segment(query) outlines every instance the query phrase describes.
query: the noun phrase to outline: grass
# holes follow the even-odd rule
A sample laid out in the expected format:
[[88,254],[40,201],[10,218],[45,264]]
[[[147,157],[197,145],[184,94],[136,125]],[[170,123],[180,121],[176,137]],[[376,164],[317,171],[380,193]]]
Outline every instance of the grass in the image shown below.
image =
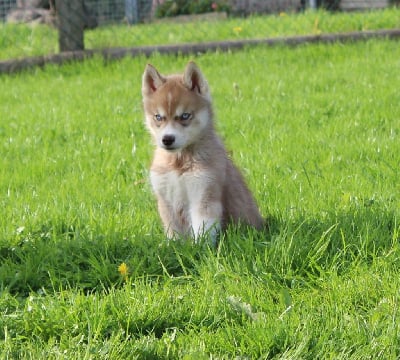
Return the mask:
[[[246,18],[229,18],[225,20],[184,23],[170,23],[142,24],[135,26],[128,26],[120,24],[85,31],[85,45],[87,49],[122,46],[129,47],[145,45],[172,44],[190,42],[197,42],[238,39],[258,38],[339,32],[373,30],[400,27],[400,8],[389,8],[384,10],[358,13],[331,13],[324,11],[314,12],[310,11],[297,14],[285,14],[266,16],[257,16]],[[30,56],[58,53],[58,38],[57,31],[47,26],[31,26],[11,24],[0,24],[0,59],[6,59]]]
[[[208,78],[213,94],[218,122],[217,127],[236,163],[240,166],[271,228],[264,234],[231,228],[217,252],[187,243],[166,243],[146,175],[152,152],[148,135],[144,129],[140,93],[140,77],[148,60],[165,73],[181,71],[188,59],[180,56],[127,59],[109,64],[100,59],[0,77],[0,153],[0,359],[233,359],[397,359],[399,355],[400,224],[399,219],[400,100],[398,91],[400,48],[395,41],[373,40],[355,44],[307,45],[294,48],[252,48],[241,52],[201,55],[196,60]],[[119,274],[118,267],[125,262],[129,274]]]

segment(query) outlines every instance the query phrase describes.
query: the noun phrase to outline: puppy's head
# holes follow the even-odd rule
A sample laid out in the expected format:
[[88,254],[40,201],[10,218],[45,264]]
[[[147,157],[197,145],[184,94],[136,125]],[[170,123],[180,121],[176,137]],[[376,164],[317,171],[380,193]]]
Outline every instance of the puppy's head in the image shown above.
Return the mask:
[[146,121],[146,125],[150,132],[157,146],[168,151],[180,151],[189,146],[197,142],[208,128],[212,126],[211,119],[212,115],[211,104],[211,99],[207,82],[200,70],[194,62],[189,62],[182,75],[177,75],[163,76],[151,65],[147,65],[143,74],[142,91],[144,109]]

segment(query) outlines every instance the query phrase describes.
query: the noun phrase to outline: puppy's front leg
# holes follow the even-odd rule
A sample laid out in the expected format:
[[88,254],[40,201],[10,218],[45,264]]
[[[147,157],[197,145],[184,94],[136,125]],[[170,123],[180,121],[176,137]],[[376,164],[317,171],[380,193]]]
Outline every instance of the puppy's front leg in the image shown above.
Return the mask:
[[188,192],[189,202],[189,206],[191,225],[196,242],[201,236],[208,235],[213,246],[216,246],[218,233],[221,227],[221,223],[223,211],[223,207],[221,202],[222,190],[218,183],[212,182],[208,176],[199,176],[191,184],[191,188]]
[[201,236],[206,235],[208,236],[213,246],[217,246],[217,236],[221,226],[222,210],[222,206],[220,202],[210,202],[212,203],[203,204],[200,206],[194,206],[190,212],[193,232],[194,232],[195,241],[197,242]]
[[162,197],[158,197],[157,201],[159,214],[161,218],[166,234],[169,239],[173,238],[175,233],[179,230],[177,226],[175,225],[173,217],[172,210],[166,203]]

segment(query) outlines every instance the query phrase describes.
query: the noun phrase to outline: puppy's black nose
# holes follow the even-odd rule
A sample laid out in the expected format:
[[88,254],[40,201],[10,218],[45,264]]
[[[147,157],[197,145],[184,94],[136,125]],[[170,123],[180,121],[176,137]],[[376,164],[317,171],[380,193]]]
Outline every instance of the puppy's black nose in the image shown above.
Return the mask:
[[164,135],[162,139],[162,143],[166,146],[170,146],[174,143],[175,139],[175,136],[173,135]]

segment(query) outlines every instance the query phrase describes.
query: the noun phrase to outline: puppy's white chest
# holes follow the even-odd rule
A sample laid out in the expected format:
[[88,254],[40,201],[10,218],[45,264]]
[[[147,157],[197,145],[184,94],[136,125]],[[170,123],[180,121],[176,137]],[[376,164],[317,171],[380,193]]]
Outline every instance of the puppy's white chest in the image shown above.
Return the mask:
[[187,178],[179,174],[175,171],[170,171],[166,173],[162,174],[155,172],[151,171],[150,176],[151,183],[154,191],[157,195],[162,197],[172,208],[181,207],[185,204],[187,205],[188,201],[187,186]]
[[174,232],[184,234],[192,231],[196,240],[205,232],[209,232],[212,242],[215,246],[216,240],[216,235],[219,228],[222,214],[222,204],[216,199],[212,200],[213,178],[206,172],[192,172],[181,174],[174,171],[161,174],[156,172],[151,172],[150,176],[152,185],[159,201],[159,211],[161,200],[163,210],[169,213],[160,216],[163,218],[164,225],[167,230],[173,229]]
[[169,205],[172,209],[177,210],[185,209],[188,210],[192,207],[198,205],[202,198],[206,190],[210,185],[210,179],[205,172],[190,172],[182,174],[175,171],[171,171],[161,174],[151,171],[150,176],[151,182],[154,190],[157,195],[162,197]]

